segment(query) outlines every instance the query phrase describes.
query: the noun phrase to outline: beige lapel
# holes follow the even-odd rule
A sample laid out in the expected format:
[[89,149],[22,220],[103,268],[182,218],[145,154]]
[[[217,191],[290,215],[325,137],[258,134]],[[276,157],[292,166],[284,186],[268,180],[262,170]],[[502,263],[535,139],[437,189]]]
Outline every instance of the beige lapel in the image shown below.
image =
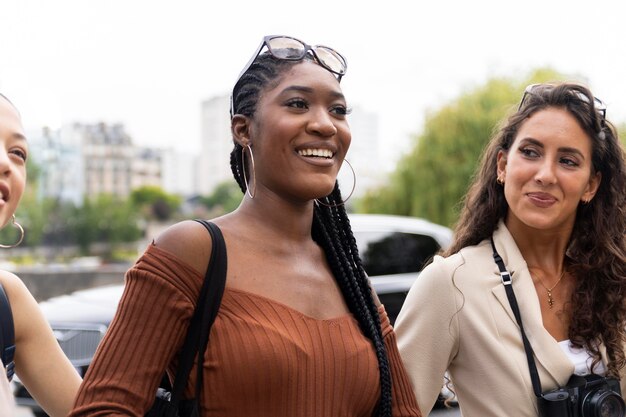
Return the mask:
[[[554,338],[550,335],[543,325],[539,303],[532,279],[526,265],[511,235],[502,222],[494,234],[494,241],[498,252],[502,258],[508,271],[512,273],[513,288],[518,303],[525,332],[534,351],[536,363],[543,386],[564,386],[574,371],[574,367]],[[509,303],[504,285],[500,284],[492,288],[492,292],[502,306],[514,326],[518,328],[517,322]],[[494,273],[499,275],[499,271],[494,261]],[[553,381],[546,380],[549,376]]]

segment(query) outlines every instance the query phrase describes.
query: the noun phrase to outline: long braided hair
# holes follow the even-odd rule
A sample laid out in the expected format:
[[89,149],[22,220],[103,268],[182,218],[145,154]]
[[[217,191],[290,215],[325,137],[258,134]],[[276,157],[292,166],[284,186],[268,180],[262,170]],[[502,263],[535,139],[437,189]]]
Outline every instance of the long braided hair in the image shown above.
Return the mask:
[[[378,359],[381,393],[377,416],[384,417],[391,417],[391,394],[392,386],[390,367],[386,349],[383,338],[380,319],[369,282],[360,259],[356,243],[337,182],[332,193],[324,198],[325,205],[315,203],[312,227],[312,237],[323,249],[331,269],[350,311],[356,318],[364,335],[372,341]],[[264,90],[277,84],[281,75],[288,69],[302,62],[276,59],[270,54],[265,53],[258,56],[255,61],[242,76],[234,87],[232,95],[234,114],[240,114],[253,118],[259,98]],[[230,158],[232,173],[244,194],[247,187],[243,174],[244,164],[241,145],[235,143]],[[314,60],[307,55],[306,60]]]
[[601,340],[605,344],[609,358],[608,373],[614,376],[626,365],[626,360],[623,348],[626,344],[626,241],[624,232],[626,225],[626,177],[625,156],[614,128],[596,107],[593,95],[585,86],[571,83],[547,84],[533,90],[525,99],[519,109],[506,120],[490,142],[483,155],[479,170],[470,189],[465,198],[463,209],[455,231],[454,241],[444,254],[448,256],[466,246],[474,245],[491,236],[500,220],[506,216],[509,207],[502,188],[496,181],[498,151],[508,152],[522,124],[535,113],[547,108],[562,108],[575,118],[592,142],[592,174],[599,172],[602,176],[600,185],[593,199],[587,204],[579,204],[574,226],[566,254],[567,270],[576,275],[576,284],[571,301],[572,316],[568,335],[573,344],[579,347],[585,346],[593,356],[595,365],[601,358],[597,342]]

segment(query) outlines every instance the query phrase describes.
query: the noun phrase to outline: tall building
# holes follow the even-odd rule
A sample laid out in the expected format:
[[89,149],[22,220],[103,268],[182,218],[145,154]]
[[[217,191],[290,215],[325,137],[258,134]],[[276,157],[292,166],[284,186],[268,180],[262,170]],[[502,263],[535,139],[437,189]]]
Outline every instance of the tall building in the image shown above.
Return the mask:
[[[380,185],[383,177],[384,168],[383,161],[381,159],[379,124],[378,116],[374,113],[368,111],[358,106],[354,106],[352,112],[348,117],[350,127],[352,135],[351,145],[346,158],[352,166],[355,172],[356,178],[356,186],[353,197],[363,196],[370,189]],[[348,166],[344,166],[341,170],[338,179],[342,191],[342,195],[346,197],[352,187],[353,179]]]
[[179,151],[172,148],[162,150],[162,186],[165,191],[169,193],[176,194],[187,197],[197,194],[197,177],[196,173],[198,164],[197,163],[198,158],[197,154],[193,154],[185,151]]
[[74,132],[81,136],[82,152],[85,165],[84,178],[86,195],[90,197],[105,193],[120,196],[128,196],[132,189],[132,168],[134,152],[130,137],[125,131],[123,125],[114,125],[110,126],[103,123],[93,125],[79,124],[74,124]]
[[229,105],[229,95],[222,95],[203,101],[201,105],[201,138],[200,153],[198,160],[196,189],[200,194],[205,195],[211,194],[219,183],[233,180],[230,168],[230,153],[233,147],[232,137],[230,128]]
[[29,139],[29,145],[31,149],[30,155],[37,166],[39,171],[38,192],[39,198],[53,198],[65,201],[70,201],[77,205],[82,204],[85,186],[83,179],[84,163],[80,143],[74,141],[75,137],[63,135],[62,129],[52,129],[45,127],[37,132],[27,132]]

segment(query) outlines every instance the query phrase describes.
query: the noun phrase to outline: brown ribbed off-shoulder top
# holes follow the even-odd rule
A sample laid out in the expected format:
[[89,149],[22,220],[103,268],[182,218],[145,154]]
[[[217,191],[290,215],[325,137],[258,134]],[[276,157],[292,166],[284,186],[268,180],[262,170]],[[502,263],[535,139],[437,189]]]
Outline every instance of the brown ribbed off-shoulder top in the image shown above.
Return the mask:
[[[371,416],[379,398],[379,377],[378,364],[371,342],[362,335],[355,317],[348,315],[328,320],[315,319],[274,300],[255,294],[226,287],[204,360],[203,389],[201,399],[201,416],[246,417],[344,417]],[[86,375],[71,416],[142,416],[151,404],[163,370],[169,365],[170,372],[176,368],[175,353],[179,350],[203,277],[181,260],[152,244],[126,276],[126,287],[115,317]],[[419,411],[395,344],[395,335],[382,306],[381,319],[392,370],[394,416],[420,416]],[[194,369],[186,394],[192,394],[195,377]]]

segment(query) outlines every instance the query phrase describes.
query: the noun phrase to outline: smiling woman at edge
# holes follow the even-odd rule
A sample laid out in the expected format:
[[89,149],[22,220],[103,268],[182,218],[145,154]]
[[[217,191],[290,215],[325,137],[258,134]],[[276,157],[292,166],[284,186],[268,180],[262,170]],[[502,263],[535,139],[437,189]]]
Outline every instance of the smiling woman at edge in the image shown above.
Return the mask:
[[[49,325],[42,314],[36,301],[21,280],[15,275],[7,271],[0,270],[0,281],[9,300],[13,317],[15,336],[15,372],[29,392],[49,415],[56,417],[63,417],[68,414],[81,381],[80,377],[61,349]],[[14,215],[26,185],[26,161],[28,154],[28,145],[18,111],[6,97],[0,93],[0,225],[5,226],[14,220]],[[2,245],[13,246],[4,241]]]
[[[329,417],[334,416],[420,416],[395,344],[395,334],[364,273],[336,180],[352,138],[347,121],[348,109],[338,81],[345,72],[345,59],[327,47],[308,47],[291,37],[266,37],[234,87],[231,106],[231,126],[235,146],[231,155],[231,167],[244,196],[237,210],[213,220],[224,234],[228,256],[226,288],[205,356],[200,415],[205,416]],[[114,320],[89,369],[72,416],[143,415],[152,402],[163,371],[173,365],[206,269],[212,242],[204,227],[192,220],[176,224],[160,235],[127,275],[126,288]],[[301,57],[294,59],[291,53],[300,49]],[[149,332],[139,330],[155,325]]]
[[[425,412],[431,409],[439,391],[439,382],[448,368],[464,417],[537,417],[538,409],[519,327],[513,315],[490,242],[492,235],[497,250],[510,273],[524,328],[533,350],[542,392],[565,386],[570,376],[594,373],[616,377],[624,374],[626,267],[625,247],[626,205],[624,154],[613,127],[605,118],[606,107],[586,88],[575,83],[529,85],[518,109],[491,140],[484,154],[478,173],[467,195],[451,247],[424,270],[410,291],[396,324],[399,348],[415,389],[418,402]],[[621,380],[622,392],[626,387],[626,381]]]

